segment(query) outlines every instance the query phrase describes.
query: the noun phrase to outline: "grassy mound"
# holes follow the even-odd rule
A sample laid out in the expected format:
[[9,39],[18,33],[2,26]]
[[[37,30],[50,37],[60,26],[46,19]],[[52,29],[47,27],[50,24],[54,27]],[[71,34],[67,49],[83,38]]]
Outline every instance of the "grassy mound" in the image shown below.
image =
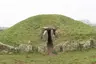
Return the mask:
[[78,21],[62,15],[53,14],[50,14],[46,15],[39,15],[31,17],[20,22],[16,24],[10,28],[1,32],[0,33],[0,40],[1,42],[13,45],[14,44],[26,43],[30,40],[34,46],[36,43],[36,45],[44,43],[46,42],[44,42],[40,39],[42,28],[42,27],[49,26],[55,26],[57,28],[58,36],[58,38],[54,41],[58,43],[65,41],[66,40],[80,40],[89,39],[93,37],[94,37],[94,33],[95,33],[94,29],[90,26]]

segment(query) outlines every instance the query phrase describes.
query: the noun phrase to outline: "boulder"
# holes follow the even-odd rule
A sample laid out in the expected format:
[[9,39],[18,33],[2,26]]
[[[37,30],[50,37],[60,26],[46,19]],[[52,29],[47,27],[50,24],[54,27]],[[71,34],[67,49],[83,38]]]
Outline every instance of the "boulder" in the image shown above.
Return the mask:
[[47,48],[47,46],[45,45],[39,45],[38,47],[38,51],[39,53],[43,53],[46,52]]
[[16,48],[21,52],[31,52],[32,50],[32,45],[28,44],[21,44]]

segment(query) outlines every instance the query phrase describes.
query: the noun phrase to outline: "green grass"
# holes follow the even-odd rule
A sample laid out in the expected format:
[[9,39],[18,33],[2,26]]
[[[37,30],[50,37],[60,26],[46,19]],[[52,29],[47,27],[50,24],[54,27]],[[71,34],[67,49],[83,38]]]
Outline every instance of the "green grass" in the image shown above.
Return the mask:
[[84,51],[76,51],[72,52],[58,53],[58,55],[51,56],[39,54],[36,53],[32,54],[25,54],[21,55],[23,54],[11,55],[0,55],[0,64],[15,64],[16,61],[18,63],[16,64],[20,64],[20,62],[24,64],[24,63],[27,64],[91,64],[95,62],[96,60],[96,49],[90,49],[92,50]]
[[44,42],[40,39],[42,28],[42,27],[49,26],[55,26],[57,29],[58,33],[58,37],[55,41],[56,43],[60,43],[67,40],[84,40],[89,39],[95,37],[95,33],[94,29],[90,26],[78,21],[62,15],[53,14],[49,14],[47,15],[39,15],[28,18],[16,24],[8,29],[1,32],[0,33],[0,42],[6,43],[7,44],[14,45],[22,43],[26,43],[30,40],[32,43],[32,45],[37,45],[46,43]]

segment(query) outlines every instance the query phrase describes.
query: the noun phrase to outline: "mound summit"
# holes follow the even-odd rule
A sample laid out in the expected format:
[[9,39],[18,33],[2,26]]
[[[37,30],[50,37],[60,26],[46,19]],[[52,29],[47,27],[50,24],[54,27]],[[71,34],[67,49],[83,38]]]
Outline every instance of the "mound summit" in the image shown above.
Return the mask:
[[56,43],[60,43],[67,40],[82,40],[89,39],[94,37],[94,33],[95,33],[94,29],[90,26],[81,22],[65,16],[56,14],[44,14],[46,15],[42,14],[44,15],[37,15],[26,19],[16,24],[8,29],[4,30],[5,31],[0,32],[0,42],[12,45],[17,44],[24,43],[28,43],[26,42],[31,41],[33,45],[37,44],[36,45],[44,43],[46,42],[44,42],[40,39],[42,28],[48,26],[53,26],[57,28],[57,33],[58,37],[55,41]]

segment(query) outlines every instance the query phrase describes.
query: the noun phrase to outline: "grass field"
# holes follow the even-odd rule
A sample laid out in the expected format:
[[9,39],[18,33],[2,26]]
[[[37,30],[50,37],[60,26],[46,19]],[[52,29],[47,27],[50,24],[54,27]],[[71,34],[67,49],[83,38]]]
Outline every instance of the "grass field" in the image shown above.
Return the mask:
[[90,49],[92,50],[82,51],[75,51],[71,52],[59,53],[56,55],[51,56],[39,54],[40,53],[36,54],[38,53],[28,54],[23,54],[9,55],[0,55],[0,64],[96,64],[95,61],[96,63],[96,49]]

